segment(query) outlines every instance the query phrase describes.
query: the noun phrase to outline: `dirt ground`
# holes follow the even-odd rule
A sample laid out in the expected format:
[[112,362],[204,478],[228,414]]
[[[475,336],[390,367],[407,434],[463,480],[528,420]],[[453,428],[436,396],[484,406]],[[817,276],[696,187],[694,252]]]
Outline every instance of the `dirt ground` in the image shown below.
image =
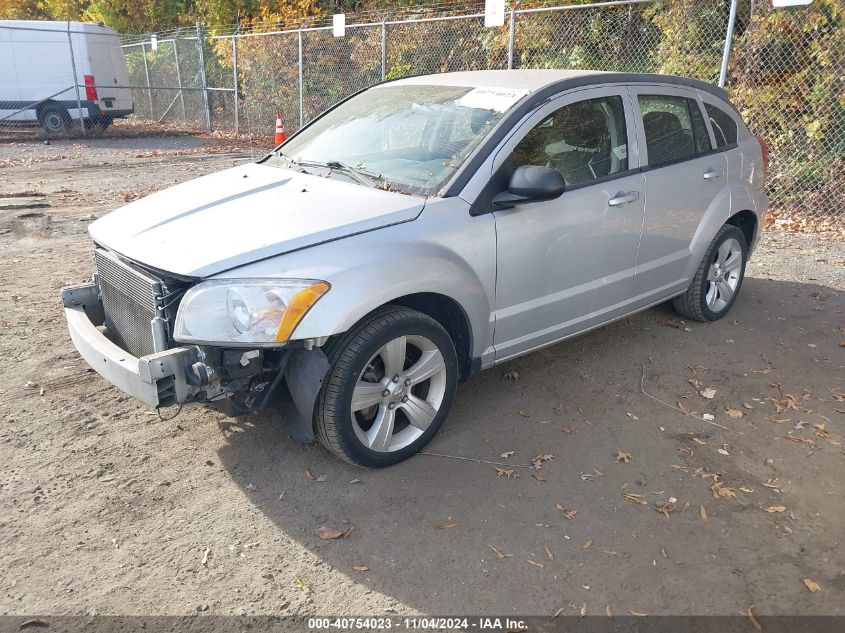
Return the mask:
[[[483,613],[539,615],[591,613],[742,614],[752,604],[756,614],[845,614],[845,368],[845,245],[806,236],[767,236],[750,264],[741,295],[729,318],[715,324],[684,323],[665,305],[485,373],[460,388],[453,413],[427,451],[467,460],[423,454],[389,470],[369,471],[349,467],[316,446],[296,445],[276,411],[235,420],[194,408],[167,422],[110,386],[81,361],[69,341],[58,296],[61,286],[86,280],[94,267],[86,229],[90,220],[143,193],[249,159],[249,153],[186,136],[57,143],[0,143],[0,614],[286,614]],[[339,540],[321,541],[313,532],[324,525],[351,532]],[[539,470],[523,467],[539,454],[548,457]],[[714,416],[712,423],[672,407]]]

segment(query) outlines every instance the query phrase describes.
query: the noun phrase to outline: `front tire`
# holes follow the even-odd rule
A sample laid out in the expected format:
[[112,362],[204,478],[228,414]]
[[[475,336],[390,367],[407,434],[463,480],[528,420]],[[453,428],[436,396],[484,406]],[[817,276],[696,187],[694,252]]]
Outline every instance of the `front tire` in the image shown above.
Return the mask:
[[710,322],[720,319],[729,311],[737,297],[743,281],[747,257],[747,245],[743,232],[734,225],[726,224],[721,227],[708,248],[686,292],[673,300],[674,309],[687,318],[699,321]]
[[347,333],[325,346],[330,368],[317,399],[314,421],[318,440],[326,448],[345,461],[367,467],[385,467],[409,458],[425,446],[438,431],[451,407],[457,383],[458,367],[455,347],[449,335],[439,323],[423,313],[397,306],[389,306],[372,314]]

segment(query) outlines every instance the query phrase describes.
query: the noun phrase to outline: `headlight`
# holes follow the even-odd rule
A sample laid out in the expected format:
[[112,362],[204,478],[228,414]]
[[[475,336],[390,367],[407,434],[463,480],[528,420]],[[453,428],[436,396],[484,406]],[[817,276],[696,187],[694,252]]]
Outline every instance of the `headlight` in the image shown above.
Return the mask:
[[330,287],[326,281],[300,280],[247,279],[243,280],[215,280],[203,282],[189,289],[183,298],[176,317],[174,340],[185,343],[216,344],[223,343],[234,346],[276,346],[286,342],[309,309]]

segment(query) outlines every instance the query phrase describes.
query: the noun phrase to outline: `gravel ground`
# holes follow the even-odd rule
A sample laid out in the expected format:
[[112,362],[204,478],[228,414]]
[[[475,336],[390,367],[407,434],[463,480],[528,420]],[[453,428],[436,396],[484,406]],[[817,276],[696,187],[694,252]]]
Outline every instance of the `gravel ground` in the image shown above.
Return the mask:
[[[249,153],[189,137],[0,145],[0,481],[0,614],[281,614],[486,613],[539,615],[591,613],[742,614],[752,603],[757,614],[845,614],[844,486],[845,388],[845,246],[809,236],[767,236],[750,263],[741,296],[728,319],[715,324],[684,323],[665,305],[487,372],[460,388],[454,411],[427,451],[469,460],[423,454],[385,471],[365,471],[343,464],[318,447],[295,444],[276,410],[235,420],[195,408],[168,422],[108,385],[79,359],[68,339],[58,296],[61,286],[86,280],[92,272],[91,246],[85,231],[90,220],[141,194],[249,159]],[[313,532],[322,524],[351,532],[337,541],[321,541]],[[522,467],[537,455],[550,456],[539,470]],[[713,416],[714,423],[682,413],[678,408]],[[504,472],[480,460],[508,462]]]

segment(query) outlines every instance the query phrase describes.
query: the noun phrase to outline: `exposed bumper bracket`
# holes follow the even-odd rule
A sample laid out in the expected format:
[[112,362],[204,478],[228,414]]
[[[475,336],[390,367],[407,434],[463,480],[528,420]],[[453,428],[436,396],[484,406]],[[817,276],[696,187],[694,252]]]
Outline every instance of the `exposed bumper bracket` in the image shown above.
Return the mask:
[[130,395],[154,407],[184,403],[190,395],[186,379],[185,369],[196,359],[192,348],[182,347],[168,350],[139,358],[133,356],[110,341],[96,326],[104,322],[102,305],[99,298],[96,285],[94,283],[62,289],[62,298],[71,339],[84,360],[108,381]]

